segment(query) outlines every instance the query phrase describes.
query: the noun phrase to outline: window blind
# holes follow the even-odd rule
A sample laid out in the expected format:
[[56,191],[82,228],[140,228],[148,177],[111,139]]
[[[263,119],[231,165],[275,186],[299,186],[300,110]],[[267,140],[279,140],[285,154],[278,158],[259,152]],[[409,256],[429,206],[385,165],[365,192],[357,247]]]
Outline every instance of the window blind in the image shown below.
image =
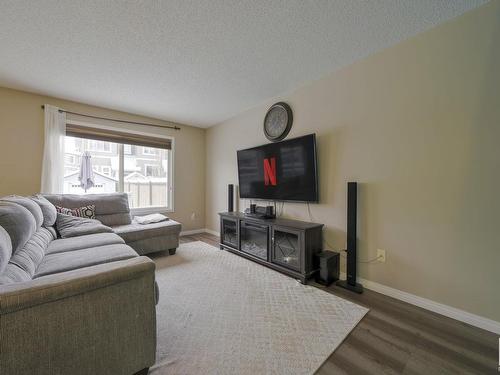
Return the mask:
[[113,130],[90,127],[71,124],[66,124],[66,135],[69,136],[102,141],[125,144],[129,144],[139,146],[157,148],[169,150],[171,149],[171,140],[164,138],[140,135],[136,134]]

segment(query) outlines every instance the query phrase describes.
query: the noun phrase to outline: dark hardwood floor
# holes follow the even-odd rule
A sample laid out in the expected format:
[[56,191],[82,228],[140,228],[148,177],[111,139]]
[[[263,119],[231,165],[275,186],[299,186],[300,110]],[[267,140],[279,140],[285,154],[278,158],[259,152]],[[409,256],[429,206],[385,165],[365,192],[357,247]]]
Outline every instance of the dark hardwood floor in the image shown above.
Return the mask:
[[[369,290],[360,295],[332,286],[326,288],[314,283],[310,283],[321,289],[369,308],[369,312],[317,372],[317,375],[348,374],[500,374],[497,370],[498,365],[499,347],[498,335],[474,327],[414,306]],[[218,248],[219,237],[204,233],[195,235],[181,237],[181,244],[201,240]]]

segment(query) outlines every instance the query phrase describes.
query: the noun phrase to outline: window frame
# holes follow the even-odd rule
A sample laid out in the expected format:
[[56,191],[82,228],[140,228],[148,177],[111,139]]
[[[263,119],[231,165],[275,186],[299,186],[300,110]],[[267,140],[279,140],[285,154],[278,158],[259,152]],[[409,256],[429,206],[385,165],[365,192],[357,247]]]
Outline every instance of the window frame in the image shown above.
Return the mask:
[[[175,138],[171,136],[142,131],[123,129],[123,127],[108,126],[97,123],[93,123],[70,119],[67,119],[66,123],[70,124],[104,129],[125,131],[132,134],[167,139],[171,141],[171,148],[168,157],[167,193],[167,202],[170,202],[169,206],[154,206],[135,208],[130,208],[130,212],[133,216],[161,212],[171,213],[175,212],[175,197],[174,180],[175,172],[174,168],[175,148]],[[124,175],[124,155],[123,144],[118,143],[118,153],[120,160],[119,174]],[[118,179],[122,181],[119,184],[119,191],[123,192],[124,188],[123,183],[123,179]]]

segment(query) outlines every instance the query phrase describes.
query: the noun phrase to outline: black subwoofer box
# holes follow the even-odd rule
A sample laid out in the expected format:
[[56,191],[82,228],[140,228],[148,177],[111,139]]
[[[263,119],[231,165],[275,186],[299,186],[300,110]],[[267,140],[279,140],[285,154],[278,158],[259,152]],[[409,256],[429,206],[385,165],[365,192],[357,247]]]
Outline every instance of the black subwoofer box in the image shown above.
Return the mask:
[[331,251],[323,251],[316,255],[319,268],[319,272],[317,273],[316,280],[319,284],[325,285],[327,286],[339,279],[340,257],[339,253]]

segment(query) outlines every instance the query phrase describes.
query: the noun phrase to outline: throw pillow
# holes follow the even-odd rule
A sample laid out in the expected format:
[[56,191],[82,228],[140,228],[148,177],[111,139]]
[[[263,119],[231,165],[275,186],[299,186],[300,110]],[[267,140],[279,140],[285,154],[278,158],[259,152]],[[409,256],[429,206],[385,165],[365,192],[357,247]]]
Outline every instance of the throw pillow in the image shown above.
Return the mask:
[[89,205],[81,207],[72,209],[58,206],[55,206],[58,214],[59,213],[66,215],[85,218],[91,219],[95,219],[95,205]]

